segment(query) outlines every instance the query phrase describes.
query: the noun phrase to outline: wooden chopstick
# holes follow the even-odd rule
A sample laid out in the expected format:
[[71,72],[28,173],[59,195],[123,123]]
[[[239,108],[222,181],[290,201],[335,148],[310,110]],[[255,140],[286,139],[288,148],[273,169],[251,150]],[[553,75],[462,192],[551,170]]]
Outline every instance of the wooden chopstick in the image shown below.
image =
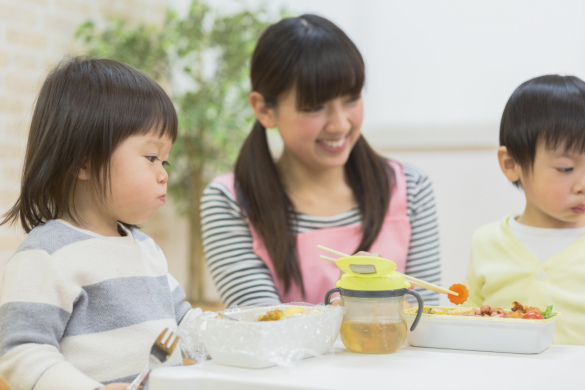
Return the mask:
[[[397,273],[403,275],[405,279],[415,286],[419,287],[440,293],[453,295],[458,296],[459,294],[455,292],[427,282],[420,279],[415,278],[408,275],[399,273],[400,272],[394,271]],[[346,257],[351,255],[340,252],[330,248],[325,247],[321,245],[317,245],[317,248],[329,253],[335,254],[339,256]],[[321,255],[320,258],[324,260],[335,262],[336,259],[326,256]]]
[[350,256],[350,255],[340,252],[330,248],[325,247],[321,245],[317,245],[317,248],[329,253],[335,254],[339,256],[344,257]]
[[444,288],[427,282],[410,276],[405,274],[402,274],[408,281],[416,286],[423,288],[440,293],[452,295],[456,296],[460,295],[457,292],[450,290]]

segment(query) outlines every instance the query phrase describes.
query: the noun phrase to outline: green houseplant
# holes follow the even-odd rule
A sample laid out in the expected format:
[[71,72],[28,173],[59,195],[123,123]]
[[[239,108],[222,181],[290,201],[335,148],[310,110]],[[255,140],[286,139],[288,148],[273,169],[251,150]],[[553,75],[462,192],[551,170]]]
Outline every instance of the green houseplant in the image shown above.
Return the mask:
[[248,65],[256,41],[269,22],[269,14],[261,9],[256,11],[244,10],[224,16],[201,0],[192,0],[189,10],[185,16],[180,16],[173,10],[168,11],[165,21],[161,26],[141,25],[128,26],[123,20],[110,20],[104,29],[98,29],[92,21],[84,23],[77,31],[76,37],[84,42],[89,55],[116,59],[132,65],[150,75],[163,85],[175,103],[179,118],[179,135],[172,152],[172,165],[169,184],[169,191],[176,201],[180,211],[187,216],[189,229],[187,298],[192,302],[204,300],[204,262],[199,211],[202,192],[209,181],[217,173],[231,168],[242,140],[250,127],[253,114],[247,103],[247,96],[249,92]]

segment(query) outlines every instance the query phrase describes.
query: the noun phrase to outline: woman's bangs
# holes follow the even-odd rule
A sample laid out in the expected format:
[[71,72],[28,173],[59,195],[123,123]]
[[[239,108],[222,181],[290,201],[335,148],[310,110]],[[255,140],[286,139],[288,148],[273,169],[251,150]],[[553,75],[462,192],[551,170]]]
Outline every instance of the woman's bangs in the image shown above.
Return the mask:
[[296,85],[297,91],[297,108],[304,109],[317,107],[331,99],[346,95],[355,96],[359,95],[363,87],[365,79],[365,73],[363,61],[358,51],[347,47],[338,47],[339,43],[329,43],[321,45],[314,45],[306,48],[301,54],[301,58],[298,62]]

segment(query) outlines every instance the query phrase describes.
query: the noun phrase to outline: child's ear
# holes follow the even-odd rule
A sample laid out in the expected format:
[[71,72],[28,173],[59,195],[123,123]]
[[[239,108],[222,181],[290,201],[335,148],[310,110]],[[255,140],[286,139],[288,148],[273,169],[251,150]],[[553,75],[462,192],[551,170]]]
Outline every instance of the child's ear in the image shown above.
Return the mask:
[[80,168],[78,175],[78,179],[81,180],[87,181],[90,180],[91,176],[90,173],[89,164],[84,160]]
[[500,167],[502,171],[506,177],[510,182],[514,183],[521,179],[521,168],[516,162],[510,155],[507,150],[506,146],[500,146],[498,149],[497,154]]
[[274,109],[267,106],[264,96],[260,93],[256,91],[252,91],[249,96],[249,102],[254,111],[256,117],[264,127],[268,129],[276,127],[276,120],[275,113]]

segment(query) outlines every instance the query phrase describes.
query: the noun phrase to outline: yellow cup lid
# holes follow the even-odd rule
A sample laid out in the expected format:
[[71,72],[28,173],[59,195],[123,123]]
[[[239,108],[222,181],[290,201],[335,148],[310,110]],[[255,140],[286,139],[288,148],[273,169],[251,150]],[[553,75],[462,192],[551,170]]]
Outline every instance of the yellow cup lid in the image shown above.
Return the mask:
[[336,264],[344,273],[335,286],[350,290],[374,291],[393,290],[405,288],[409,288],[410,284],[405,280],[402,274],[395,272],[396,264],[390,260],[378,257],[366,256],[348,256],[337,259]]
[[390,260],[378,257],[366,256],[347,256],[337,259],[335,264],[345,273],[350,275],[364,277],[378,277],[390,274],[394,272],[396,268],[396,264]]

